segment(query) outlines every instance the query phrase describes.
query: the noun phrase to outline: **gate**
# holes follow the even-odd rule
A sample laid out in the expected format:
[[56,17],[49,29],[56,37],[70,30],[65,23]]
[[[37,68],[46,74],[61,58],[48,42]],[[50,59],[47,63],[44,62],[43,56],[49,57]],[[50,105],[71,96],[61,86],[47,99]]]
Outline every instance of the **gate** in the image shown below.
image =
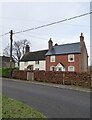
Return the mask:
[[29,81],[33,81],[34,79],[34,73],[31,71],[27,71],[27,80]]

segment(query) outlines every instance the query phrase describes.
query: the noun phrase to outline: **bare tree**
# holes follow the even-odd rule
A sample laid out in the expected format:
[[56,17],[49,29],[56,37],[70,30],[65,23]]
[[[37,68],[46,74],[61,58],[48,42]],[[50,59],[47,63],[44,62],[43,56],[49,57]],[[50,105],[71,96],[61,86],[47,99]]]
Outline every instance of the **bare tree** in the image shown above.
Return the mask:
[[[25,52],[24,48],[25,50],[26,45],[31,45],[29,41],[25,39],[24,40],[16,41],[14,42],[12,50],[12,56],[17,63],[18,63],[18,68],[19,66],[19,62],[22,56],[22,54],[23,56]],[[10,56],[10,48],[9,43],[3,51],[3,55]]]
[[10,51],[10,47],[9,44],[4,48],[3,53],[3,55],[8,56],[10,56],[10,52],[8,51]]

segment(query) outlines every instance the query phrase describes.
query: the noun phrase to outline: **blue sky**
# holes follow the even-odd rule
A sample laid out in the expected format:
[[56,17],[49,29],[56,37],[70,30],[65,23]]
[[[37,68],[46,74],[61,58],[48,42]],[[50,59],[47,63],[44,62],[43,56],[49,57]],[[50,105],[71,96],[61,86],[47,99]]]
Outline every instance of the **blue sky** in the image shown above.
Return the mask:
[[[8,2],[6,3],[1,3],[2,7],[2,14],[0,14],[0,18],[2,21],[0,24],[0,29],[1,33],[5,33],[10,31],[11,29],[15,31],[19,31],[35,27],[46,24],[50,23],[64,19],[89,12],[90,12],[90,2],[16,2],[10,3],[12,2]],[[52,39],[55,45],[55,43],[62,44],[75,42],[79,42],[79,37],[82,31],[83,33],[85,38],[85,42],[87,47],[89,56],[90,56],[90,15],[87,15],[87,16],[76,19],[69,21],[46,27],[32,31],[31,31],[24,33],[17,34],[13,36],[14,41],[25,39],[27,39],[31,44],[31,51],[45,49],[49,48],[48,47],[48,42],[49,38],[53,38]],[[2,48],[0,47],[1,48],[0,51],[4,48],[5,48],[8,43],[10,43],[9,36],[10,35],[5,35],[7,36],[2,37]]]

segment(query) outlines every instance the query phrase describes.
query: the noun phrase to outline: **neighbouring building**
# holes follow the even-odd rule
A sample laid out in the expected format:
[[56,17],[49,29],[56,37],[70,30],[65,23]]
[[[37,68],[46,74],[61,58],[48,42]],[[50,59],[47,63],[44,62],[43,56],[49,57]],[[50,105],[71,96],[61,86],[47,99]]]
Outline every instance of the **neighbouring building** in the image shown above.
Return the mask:
[[53,41],[50,39],[48,42],[48,49],[46,50],[37,51],[33,52],[30,52],[30,49],[28,45],[26,46],[27,48],[26,47],[26,52],[22,58],[21,57],[20,64],[20,70],[28,70],[26,69],[33,70],[37,70],[54,71],[69,71],[84,72],[88,71],[88,55],[86,47],[84,40],[83,32],[82,34],[81,32],[80,41],[80,42],[65,44],[60,45],[56,44],[53,47]]
[[[4,56],[0,56],[1,64],[0,63],[0,68],[9,68],[10,66],[10,57]],[[12,61],[12,67],[15,67],[15,62],[13,58]]]

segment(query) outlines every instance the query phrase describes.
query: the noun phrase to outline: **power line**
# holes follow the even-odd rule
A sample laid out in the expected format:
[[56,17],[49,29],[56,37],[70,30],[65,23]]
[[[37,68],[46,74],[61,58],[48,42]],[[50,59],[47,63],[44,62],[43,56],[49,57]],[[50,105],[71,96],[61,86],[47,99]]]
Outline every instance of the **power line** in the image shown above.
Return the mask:
[[39,29],[45,27],[46,27],[60,23],[67,21],[68,21],[81,17],[91,14],[92,14],[92,12],[88,12],[90,13],[87,13],[79,15],[66,19],[55,22],[50,23],[36,27],[25,30],[21,31],[15,32],[12,34],[16,34],[20,33],[34,30]]
[[[66,19],[60,21],[54,22],[47,24],[36,27],[29,29],[21,31],[15,32],[12,34],[16,34],[29,31],[34,30],[41,28],[46,27],[60,23],[74,19],[85,16],[91,14],[92,14],[92,12],[88,12],[90,13],[87,13],[76,16]],[[0,37],[3,36],[7,35],[8,34],[10,33],[8,31],[7,33],[0,35]]]
[[4,36],[10,33],[8,32],[6,33],[5,33],[1,35],[0,36]]

